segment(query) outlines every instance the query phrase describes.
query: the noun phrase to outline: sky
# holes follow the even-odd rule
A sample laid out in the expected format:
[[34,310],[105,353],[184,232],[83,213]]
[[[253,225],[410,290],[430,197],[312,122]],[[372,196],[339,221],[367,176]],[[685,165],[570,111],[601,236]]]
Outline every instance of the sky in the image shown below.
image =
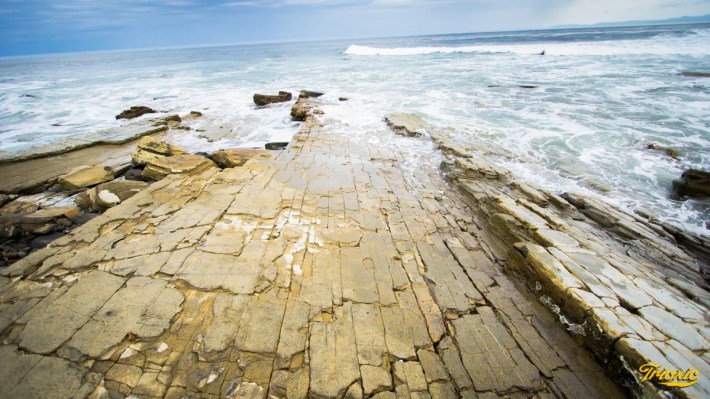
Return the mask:
[[105,50],[247,43],[277,42],[472,32],[536,29],[559,25],[669,18],[710,14],[710,0],[150,0],[0,0],[0,56]]

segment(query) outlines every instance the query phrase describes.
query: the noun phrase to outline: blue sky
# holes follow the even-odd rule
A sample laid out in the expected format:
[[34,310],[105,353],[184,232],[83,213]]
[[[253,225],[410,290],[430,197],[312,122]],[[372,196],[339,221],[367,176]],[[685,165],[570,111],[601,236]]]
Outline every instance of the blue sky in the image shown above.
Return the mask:
[[151,0],[0,0],[0,56],[62,52],[241,43],[330,39],[545,28],[556,25],[644,19],[661,19],[681,16],[710,14],[710,0]]

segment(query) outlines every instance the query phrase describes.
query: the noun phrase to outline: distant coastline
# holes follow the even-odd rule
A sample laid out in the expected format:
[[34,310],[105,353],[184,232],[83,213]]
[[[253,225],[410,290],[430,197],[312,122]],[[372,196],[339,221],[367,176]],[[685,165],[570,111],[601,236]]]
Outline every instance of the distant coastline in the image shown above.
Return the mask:
[[592,24],[581,24],[559,25],[553,26],[548,29],[566,29],[589,28],[616,27],[650,26],[667,25],[674,25],[695,24],[710,23],[710,13],[702,16],[686,16],[682,17],[658,20],[633,20],[614,22],[603,22]]

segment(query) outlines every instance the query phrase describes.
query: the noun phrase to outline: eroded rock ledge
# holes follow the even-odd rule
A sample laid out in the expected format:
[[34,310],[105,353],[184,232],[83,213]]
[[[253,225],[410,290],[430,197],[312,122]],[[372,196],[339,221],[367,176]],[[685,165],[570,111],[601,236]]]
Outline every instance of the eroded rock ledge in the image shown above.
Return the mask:
[[[514,179],[510,172],[487,161],[485,156],[450,142],[446,132],[410,114],[415,121],[412,128],[434,132],[431,136],[440,149],[449,155],[450,176],[455,186],[468,196],[468,201],[487,229],[495,233],[502,245],[491,247],[501,264],[525,281],[538,298],[557,314],[561,323],[591,349],[610,375],[614,376],[636,396],[647,396],[664,387],[642,383],[638,369],[643,364],[654,363],[677,370],[698,369],[701,374],[710,372],[707,359],[709,349],[707,312],[710,305],[710,295],[708,291],[710,240],[661,224],[649,215],[629,214],[593,198],[572,194],[559,195]],[[699,383],[690,388],[676,389],[672,393],[679,397],[702,397],[710,393],[710,385]],[[406,125],[397,129],[410,130]]]
[[[649,354],[674,364],[682,359],[698,360],[703,371],[707,343],[687,331],[698,331],[697,311],[707,309],[673,290],[644,283],[645,277],[621,270],[613,251],[597,255],[607,239],[579,236],[588,232],[579,224],[545,214],[560,206],[579,220],[583,214],[563,199],[520,185],[509,191],[501,181],[510,175],[471,157],[460,160],[456,180],[472,199],[468,199],[441,179],[436,168],[407,172],[398,167],[405,155],[349,139],[336,121],[322,122],[309,115],[289,146],[268,159],[257,156],[232,169],[209,168],[193,175],[171,174],[68,234],[0,272],[0,397],[98,397],[331,398],[459,398],[497,397],[620,398],[624,394],[594,360],[537,300],[560,307],[562,314],[607,320],[572,331],[599,331],[590,347],[611,354],[630,354],[616,372],[611,362],[600,362],[634,394],[660,396],[653,387],[633,382],[633,364]],[[687,327],[683,334],[660,327],[662,311],[675,316]],[[505,271],[518,271],[537,288],[532,295]],[[691,389],[672,393],[701,398],[708,390],[703,380]],[[590,281],[567,267],[603,267]],[[611,267],[627,277],[618,285],[605,274]],[[534,206],[530,196],[548,201]],[[555,256],[570,253],[566,264]],[[638,312],[622,313],[632,305]],[[552,221],[566,222],[565,230]]]

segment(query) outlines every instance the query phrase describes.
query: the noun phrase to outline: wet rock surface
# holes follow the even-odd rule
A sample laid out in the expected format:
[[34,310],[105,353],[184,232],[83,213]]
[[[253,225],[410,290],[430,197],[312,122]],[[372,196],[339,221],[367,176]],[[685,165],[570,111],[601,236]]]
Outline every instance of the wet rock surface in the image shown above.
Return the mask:
[[154,113],[158,112],[147,106],[133,106],[128,109],[123,111],[118,115],[117,114],[116,119],[133,119],[142,116],[146,114]]
[[189,174],[191,175],[198,174],[209,168],[215,167],[215,163],[208,158],[198,155],[186,154],[167,157],[160,157],[148,162],[142,174],[143,178],[150,181],[155,181],[160,180],[170,174]]
[[385,116],[385,121],[390,128],[397,134],[405,136],[414,137],[422,136],[425,134],[427,125],[419,116],[413,114],[398,113]]
[[276,95],[254,94],[253,99],[254,103],[259,106],[265,106],[271,104],[292,101],[292,95],[290,92],[281,91]]
[[674,190],[678,195],[683,196],[699,197],[710,198],[710,172],[694,169],[690,169],[683,172],[683,173],[679,179],[673,181],[672,185]]
[[[706,306],[680,292],[688,283],[673,285],[645,259],[629,257],[581,218],[602,205],[572,196],[578,207],[562,198],[524,184],[508,185],[513,176],[475,157],[454,165],[456,190],[450,189],[435,167],[406,172],[390,159],[403,160],[406,155],[351,139],[333,122],[323,124],[309,116],[289,147],[270,159],[253,159],[239,167],[170,174],[44,248],[0,271],[0,396],[87,397],[373,398],[548,397],[621,398],[624,394],[606,373],[627,384],[631,392],[644,386],[629,377],[638,363],[654,358],[682,368],[682,362],[707,370]],[[642,220],[604,210],[620,233],[662,245]],[[683,397],[707,397],[707,384],[702,381],[690,389],[672,392]],[[693,260],[679,248],[665,244],[662,249],[675,257],[674,267]],[[598,362],[575,341],[575,335],[597,355],[604,353],[611,362]],[[528,291],[512,274],[522,275],[534,288]],[[629,365],[613,363],[619,353]],[[557,305],[554,313],[542,304]],[[555,321],[564,314],[568,324]]]
[[254,159],[266,160],[272,158],[272,154],[269,150],[249,149],[225,149],[213,153],[210,157],[220,168],[228,168],[241,166],[249,160]]

